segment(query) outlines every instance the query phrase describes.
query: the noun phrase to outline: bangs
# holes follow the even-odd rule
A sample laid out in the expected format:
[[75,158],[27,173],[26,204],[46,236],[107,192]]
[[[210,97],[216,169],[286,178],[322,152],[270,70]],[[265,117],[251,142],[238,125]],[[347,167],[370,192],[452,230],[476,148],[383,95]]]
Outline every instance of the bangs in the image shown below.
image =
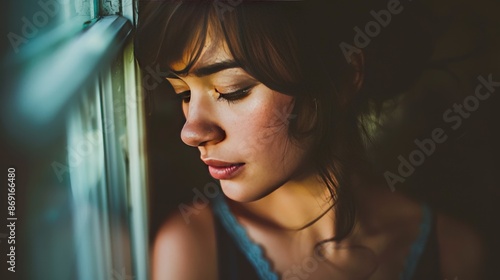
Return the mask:
[[183,61],[187,63],[185,68],[180,71],[187,73],[198,59],[201,53],[206,41],[208,30],[208,23],[209,15],[214,12],[208,2],[188,2],[186,3],[173,1],[171,2],[167,1],[160,4],[153,2],[144,10],[149,15],[145,18],[141,28],[137,31],[136,40],[142,42],[138,46],[143,48],[136,49],[136,57],[141,67],[156,65],[165,72],[171,72],[170,66],[176,62]]
[[[200,57],[209,36],[212,42],[225,44],[236,63],[252,76],[273,90],[292,95],[300,88],[301,74],[297,54],[297,44],[289,23],[297,21],[299,14],[294,18],[295,13],[290,13],[289,5],[277,4],[270,2],[244,2],[234,7],[224,9],[215,2],[207,1],[167,1],[160,4],[150,3],[154,6],[148,8],[136,36],[137,45],[136,56],[141,67],[149,65],[158,65],[164,72],[172,72],[171,66],[178,61],[186,65],[183,69],[174,72],[184,74],[188,73]],[[277,18],[285,19],[284,15],[288,15],[287,20],[276,20]]]

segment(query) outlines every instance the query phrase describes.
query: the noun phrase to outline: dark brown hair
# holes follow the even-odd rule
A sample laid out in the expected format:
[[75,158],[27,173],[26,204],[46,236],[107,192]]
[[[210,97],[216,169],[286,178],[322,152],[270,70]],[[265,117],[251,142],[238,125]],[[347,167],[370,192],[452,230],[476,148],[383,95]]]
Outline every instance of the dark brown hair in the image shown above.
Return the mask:
[[[387,1],[339,0],[335,1],[155,1],[141,6],[138,28],[135,39],[135,52],[140,65],[158,65],[167,72],[172,63],[180,60],[187,51],[190,55],[185,71],[189,70],[198,58],[204,45],[210,27],[218,37],[226,42],[234,59],[244,70],[271,89],[295,97],[294,114],[300,117],[291,120],[289,132],[294,139],[312,135],[314,140],[311,156],[319,173],[328,187],[335,201],[336,235],[332,240],[341,240],[351,233],[355,220],[355,205],[350,185],[351,175],[369,172],[363,141],[366,137],[362,117],[368,110],[406,89],[418,75],[431,52],[430,41],[411,11],[405,11],[406,14],[392,16],[392,22],[386,27],[362,49],[364,61],[363,69],[357,69],[347,61],[339,45],[344,42],[354,46],[355,26],[363,27],[372,19],[370,11],[387,8]],[[299,124],[298,120],[309,112],[316,112],[314,128],[305,131]],[[362,70],[364,78],[362,88],[353,88],[353,73]]]

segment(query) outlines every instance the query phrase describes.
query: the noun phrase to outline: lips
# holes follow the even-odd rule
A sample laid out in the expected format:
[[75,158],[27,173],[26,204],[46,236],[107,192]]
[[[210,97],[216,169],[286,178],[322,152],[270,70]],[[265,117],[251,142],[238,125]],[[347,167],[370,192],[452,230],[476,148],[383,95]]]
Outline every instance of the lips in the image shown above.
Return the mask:
[[244,166],[244,163],[232,163],[215,160],[203,160],[208,167],[210,173],[213,178],[220,180],[228,180],[233,178],[237,176],[242,170]]

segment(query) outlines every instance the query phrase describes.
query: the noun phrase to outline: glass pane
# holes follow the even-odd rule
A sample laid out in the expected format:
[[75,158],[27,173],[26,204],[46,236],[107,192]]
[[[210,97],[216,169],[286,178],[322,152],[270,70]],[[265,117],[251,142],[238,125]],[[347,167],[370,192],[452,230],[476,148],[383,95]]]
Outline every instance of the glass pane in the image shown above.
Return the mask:
[[103,121],[106,164],[104,167],[107,174],[107,188],[109,195],[110,235],[112,255],[112,261],[111,265],[112,269],[116,273],[125,273],[131,276],[131,259],[130,236],[129,232],[130,228],[129,215],[129,182],[128,178],[129,170],[128,141],[126,127],[127,122],[124,88],[124,74],[122,57],[119,57],[111,66],[102,71],[101,81],[103,116]]
[[106,189],[106,175],[104,167],[105,162],[102,123],[102,115],[100,101],[100,93],[97,89],[84,95],[72,111],[68,119],[68,137],[69,147],[73,148],[68,150],[68,161],[72,158],[77,166],[71,170],[70,176],[73,207],[73,225],[75,237],[74,244],[78,279],[104,279],[108,273],[110,249],[109,245],[108,200]]

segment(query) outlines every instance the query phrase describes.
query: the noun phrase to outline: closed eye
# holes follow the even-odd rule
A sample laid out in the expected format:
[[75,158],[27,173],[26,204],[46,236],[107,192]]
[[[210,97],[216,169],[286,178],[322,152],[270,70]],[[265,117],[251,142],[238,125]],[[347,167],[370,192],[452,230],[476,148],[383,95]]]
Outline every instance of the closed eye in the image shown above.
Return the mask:
[[255,85],[251,85],[242,89],[231,92],[225,93],[221,92],[216,89],[215,90],[219,95],[218,100],[224,100],[228,102],[229,103],[233,103],[249,95],[249,94],[251,90]]
[[[251,90],[255,85],[251,85],[242,89],[231,92],[225,93],[219,92],[216,88],[215,90],[219,95],[217,99],[218,100],[224,100],[228,102],[229,103],[233,103],[244,98],[244,97],[248,96]],[[176,94],[177,97],[181,99],[183,103],[189,103],[190,101],[191,93],[189,90]]]

